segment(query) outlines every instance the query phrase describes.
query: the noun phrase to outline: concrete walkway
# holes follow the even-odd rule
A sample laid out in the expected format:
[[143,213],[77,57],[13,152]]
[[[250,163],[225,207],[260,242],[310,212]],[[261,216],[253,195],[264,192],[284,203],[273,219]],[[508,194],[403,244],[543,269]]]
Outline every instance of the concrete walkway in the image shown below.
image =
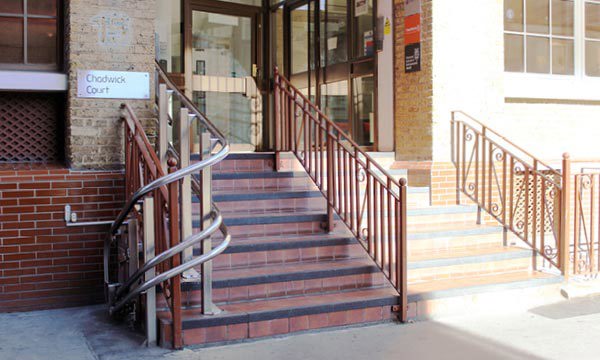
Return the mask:
[[405,325],[389,324],[304,334],[219,347],[188,349],[176,352],[142,346],[143,339],[125,327],[110,323],[102,306],[15,314],[0,314],[0,360],[98,360],[160,359],[175,360],[285,359],[289,360],[326,359],[330,360],[343,359],[475,359],[600,359],[600,296],[572,300],[527,311],[465,316]]

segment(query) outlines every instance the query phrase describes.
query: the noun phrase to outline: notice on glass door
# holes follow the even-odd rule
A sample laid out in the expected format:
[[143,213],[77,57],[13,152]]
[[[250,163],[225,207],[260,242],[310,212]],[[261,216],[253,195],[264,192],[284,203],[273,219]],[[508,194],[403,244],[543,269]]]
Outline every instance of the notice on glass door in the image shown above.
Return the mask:
[[364,16],[362,15],[367,15],[369,11],[368,1],[366,0],[355,0],[355,17]]

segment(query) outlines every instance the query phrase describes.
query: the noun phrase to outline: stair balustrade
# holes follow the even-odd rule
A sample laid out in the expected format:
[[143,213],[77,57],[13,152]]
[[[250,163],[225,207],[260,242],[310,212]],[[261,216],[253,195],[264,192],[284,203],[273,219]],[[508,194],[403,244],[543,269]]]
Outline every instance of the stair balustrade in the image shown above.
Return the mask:
[[297,158],[327,200],[327,230],[334,231],[335,213],[344,222],[392,284],[400,295],[399,319],[403,321],[407,321],[407,245],[406,224],[407,184],[405,179],[396,180],[391,176],[324,113],[275,69],[274,95],[275,109],[275,131],[276,151],[275,166],[277,171],[281,167],[281,152],[292,152]]
[[[226,249],[231,239],[222,217],[213,202],[210,187],[210,168],[224,159],[229,154],[229,142],[221,133],[172,82],[156,63],[159,123],[158,151],[150,142],[144,128],[129,104],[122,104],[122,117],[124,125],[126,194],[127,202],[112,225],[104,247],[104,276],[110,313],[136,313],[135,303],[146,308],[146,329],[149,342],[156,341],[155,327],[156,321],[154,289],[160,285],[171,314],[171,329],[174,349],[183,347],[182,330],[181,277],[185,272],[202,266],[202,309],[204,314],[212,314],[218,311],[212,302],[212,270],[210,261]],[[190,165],[189,140],[190,124],[193,120],[197,122],[197,129],[203,133],[201,137],[201,148],[206,150],[199,161]],[[181,149],[189,149],[184,153],[178,154],[166,136],[169,129],[168,122],[173,122],[174,110],[167,107],[174,105],[178,106],[180,134],[179,144]],[[191,190],[200,197],[203,207],[201,232],[193,235],[191,229]],[[218,231],[224,235],[220,243],[213,247],[210,237]],[[191,250],[198,243],[201,247],[201,255],[193,258]],[[141,295],[145,295],[146,301],[138,301]]]
[[570,205],[570,159],[567,153],[563,156],[562,171],[545,163],[492,129],[462,111],[453,111],[451,122],[452,144],[452,160],[456,167],[457,204],[461,204],[461,193],[478,205],[478,223],[482,220],[482,210],[503,225],[506,245],[509,230],[533,250],[533,269],[537,266],[536,256],[540,256],[546,262],[560,270],[565,278],[569,276],[570,248],[569,233]]

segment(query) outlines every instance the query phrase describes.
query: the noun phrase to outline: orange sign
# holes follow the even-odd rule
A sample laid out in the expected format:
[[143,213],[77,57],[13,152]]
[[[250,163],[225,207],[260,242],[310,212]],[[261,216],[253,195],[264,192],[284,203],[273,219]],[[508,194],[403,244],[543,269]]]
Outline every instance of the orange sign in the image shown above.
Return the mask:
[[405,17],[404,44],[406,45],[418,43],[420,42],[421,28],[421,18],[420,14],[414,14],[409,16]]

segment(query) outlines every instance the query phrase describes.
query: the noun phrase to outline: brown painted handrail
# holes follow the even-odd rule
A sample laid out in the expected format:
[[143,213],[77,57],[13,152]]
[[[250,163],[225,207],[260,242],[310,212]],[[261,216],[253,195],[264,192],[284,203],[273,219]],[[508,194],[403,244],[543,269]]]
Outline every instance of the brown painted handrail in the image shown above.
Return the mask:
[[[563,158],[562,171],[558,171],[505,137],[462,111],[453,111],[451,121],[452,151],[452,159],[456,167],[457,204],[461,204],[461,192],[478,205],[478,221],[481,221],[481,213],[483,209],[504,227],[505,243],[507,243],[507,232],[510,231],[532,248],[537,255],[553,266],[560,269],[564,276],[569,275],[569,252],[570,160],[567,153]],[[532,267],[537,269],[536,255],[532,259]],[[515,152],[523,154],[530,159],[525,159]],[[458,113],[468,121],[458,119]]]
[[281,152],[292,152],[304,167],[308,174],[327,200],[327,230],[334,231],[334,213],[336,213],[359,241],[399,294],[399,318],[403,321],[407,321],[407,247],[406,224],[407,184],[405,179],[396,180],[355,142],[335,123],[275,69],[275,130],[276,170],[281,166]]

